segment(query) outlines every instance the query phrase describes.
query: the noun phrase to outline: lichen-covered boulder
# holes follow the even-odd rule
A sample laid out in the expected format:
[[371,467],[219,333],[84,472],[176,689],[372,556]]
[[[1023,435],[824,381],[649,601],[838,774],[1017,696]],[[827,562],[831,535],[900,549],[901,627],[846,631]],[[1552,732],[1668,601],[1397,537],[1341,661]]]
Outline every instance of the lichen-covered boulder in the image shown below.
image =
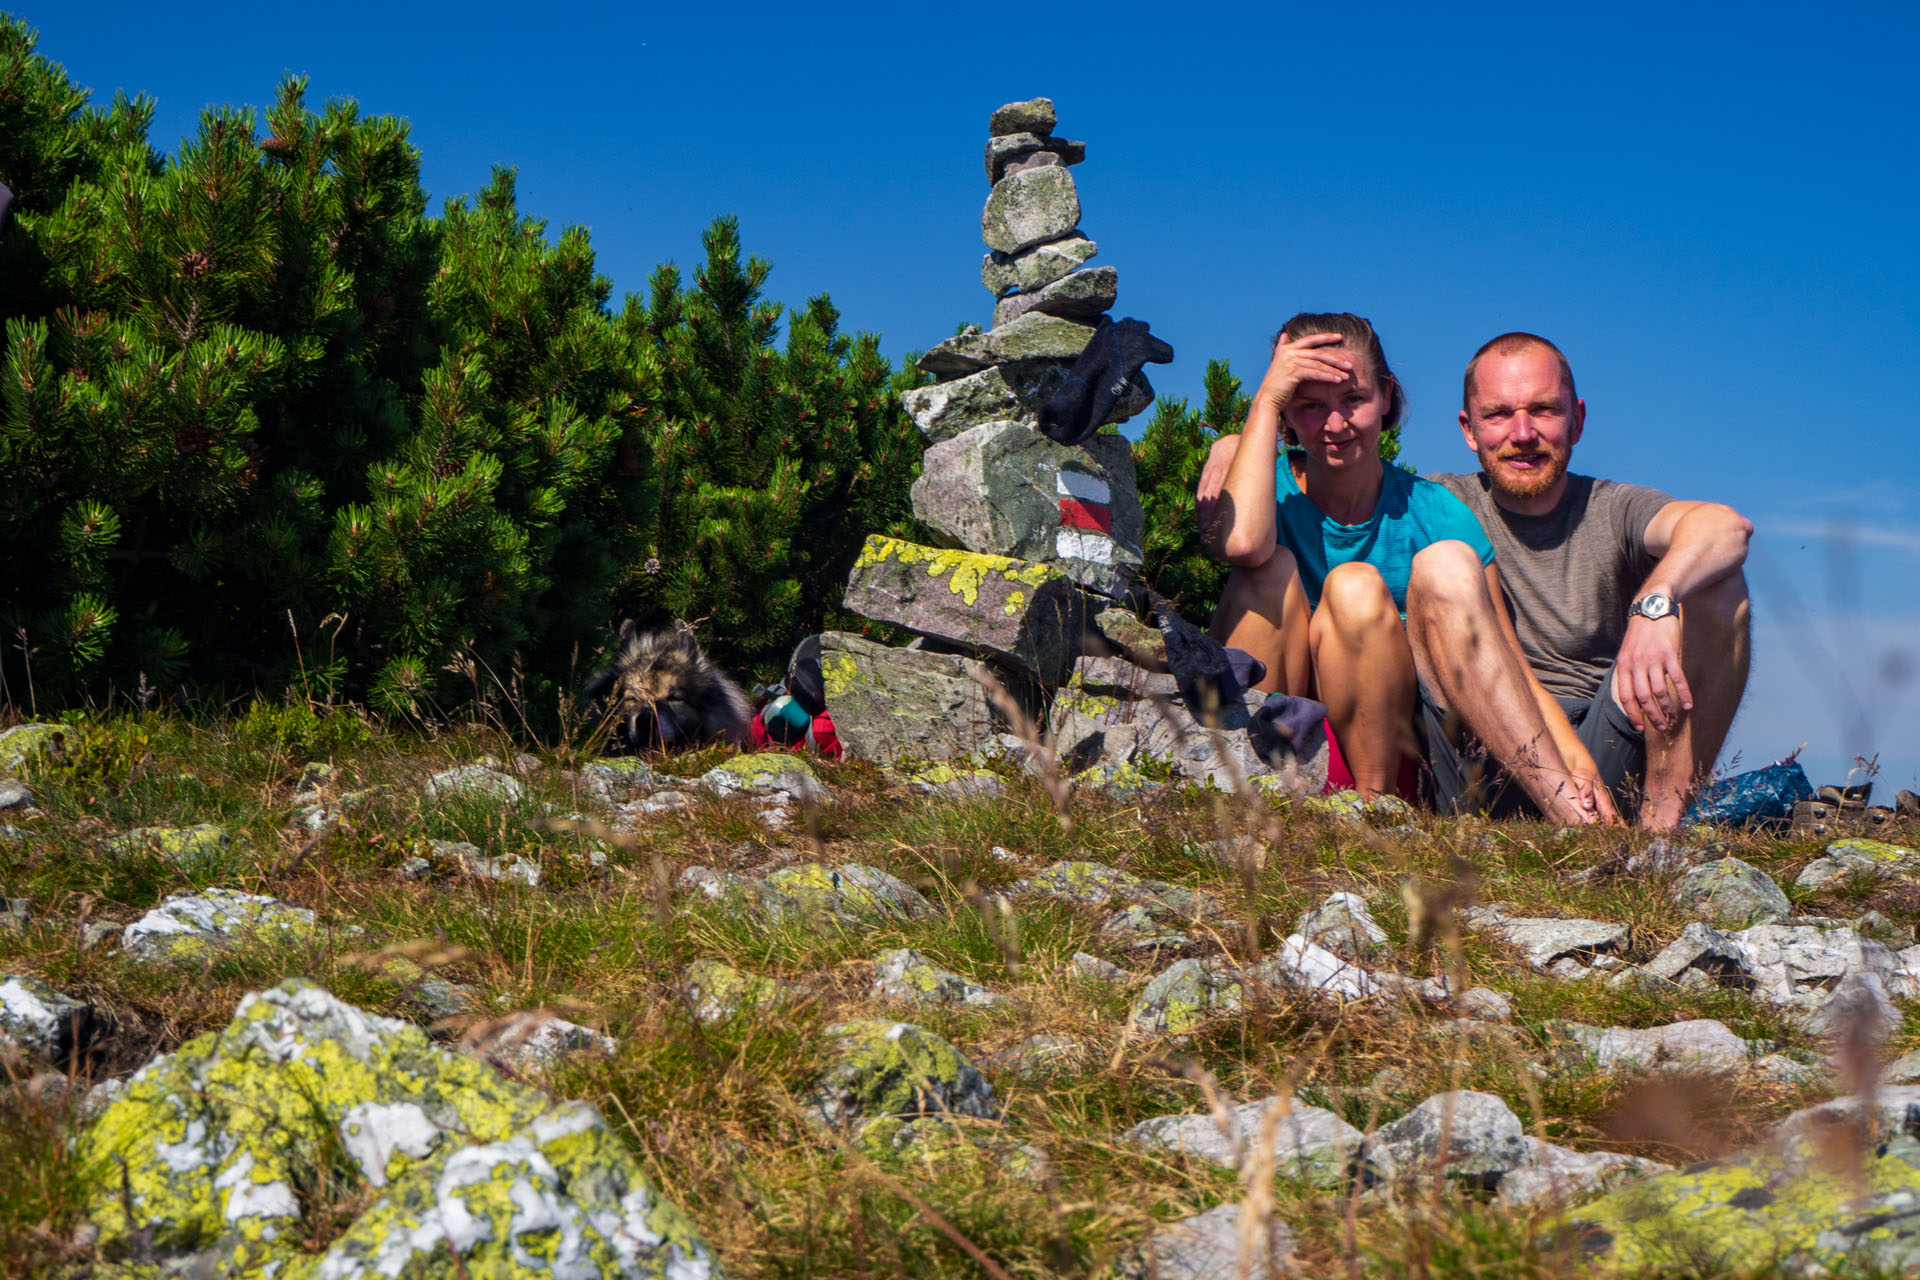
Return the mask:
[[[1130,445],[1124,437],[1095,435],[1078,446],[1061,445],[1018,420],[981,423],[931,446],[922,457],[922,473],[910,490],[915,515],[944,543],[984,553],[1058,565],[1072,581],[1109,597],[1123,594],[1143,564],[1144,521]],[[1045,317],[1025,317],[1019,324]]]
[[1832,842],[1826,848],[1824,856],[1807,865],[1797,876],[1795,882],[1800,887],[1815,888],[1847,875],[1857,873],[1872,877],[1895,876],[1911,876],[1920,869],[1920,852],[1906,847],[1875,840],[1851,838]]
[[417,846],[418,852],[400,868],[402,876],[409,879],[422,880],[446,876],[459,876],[474,879],[521,883],[529,887],[537,887],[541,879],[541,867],[520,855],[488,855],[472,843],[429,839]]
[[989,1007],[1006,1003],[1006,997],[937,965],[917,950],[902,948],[882,952],[875,959],[875,978],[871,993],[877,999],[928,1005],[956,1004],[977,1007]]
[[1129,1011],[1129,1023],[1143,1031],[1178,1036],[1190,1035],[1212,1015],[1240,1009],[1244,1002],[1244,988],[1237,973],[1224,965],[1190,958],[1178,961],[1152,979]]
[[61,725],[41,723],[26,723],[0,732],[0,771],[11,772],[18,769],[31,758],[52,746],[55,740],[67,731]]
[[440,772],[429,778],[422,788],[422,795],[429,800],[444,799],[453,796],[472,796],[512,803],[519,801],[524,793],[523,785],[510,775],[483,764],[475,763]]
[[1632,1274],[1907,1275],[1920,1268],[1920,1140],[1902,1131],[1876,1149],[1871,1142],[1857,1159],[1832,1157],[1812,1134],[1653,1177],[1566,1213],[1552,1233],[1595,1260]]
[[904,921],[930,914],[934,907],[919,891],[888,872],[858,864],[844,864],[833,868],[819,864],[800,864],[775,871],[762,880],[762,907],[772,919],[830,919],[848,925],[869,925],[877,921]]
[[[660,1198],[596,1110],[502,1080],[478,1061],[438,1049],[415,1028],[356,1009],[316,987],[293,980],[243,999],[230,1025],[149,1062],[79,1139],[78,1156],[93,1178],[87,1210],[109,1249],[140,1235],[160,1262],[191,1263],[211,1273],[273,1277],[277,1280],[352,1280],[441,1274],[450,1247],[470,1276],[714,1277],[719,1268],[698,1232],[677,1206]],[[329,1180],[344,1199],[360,1185],[378,1193],[321,1255],[303,1253],[299,1242],[314,1229],[302,1190]]]
[[949,640],[1011,661],[1051,686],[1064,680],[1078,654],[1086,623],[1085,597],[1060,567],[993,554],[927,547],[879,535],[870,535],[850,574],[845,597],[847,607],[865,617],[894,624],[920,634]]
[[823,688],[846,757],[890,766],[900,760],[949,761],[965,757],[993,739],[998,729],[982,681],[995,679],[991,666],[963,656],[884,646],[848,633],[828,632],[822,635]]
[[1530,1137],[1526,1140],[1531,1154],[1528,1164],[1503,1174],[1496,1193],[1502,1204],[1527,1205],[1548,1201],[1566,1201],[1591,1192],[1634,1182],[1656,1174],[1670,1172],[1673,1167],[1643,1158],[1611,1152],[1580,1152]]
[[233,843],[232,835],[218,824],[204,823],[184,828],[153,827],[130,830],[107,841],[105,847],[108,852],[122,855],[150,851],[181,867],[192,867],[217,860]]
[[919,791],[961,799],[1005,797],[1007,785],[1000,776],[989,770],[981,769],[957,768],[948,764],[940,764],[914,773],[908,780],[909,785]]
[[989,134],[997,136],[1022,133],[1048,134],[1057,125],[1057,115],[1054,102],[1045,96],[1003,104],[990,115]]
[[702,959],[692,963],[682,973],[681,988],[696,1021],[706,1024],[725,1022],[745,1011],[772,1010],[788,1003],[806,991],[799,985],[745,972],[718,960]]
[[1682,876],[1674,891],[1675,901],[1701,914],[1710,924],[1738,928],[1780,920],[1793,913],[1791,904],[1777,884],[1763,872],[1740,859],[1729,857],[1690,870]]
[[92,1006],[75,1000],[31,977],[9,974],[0,977],[0,1061],[6,1057],[6,1046],[10,1044],[45,1063],[59,1068],[68,1065],[90,1037],[93,1020]]
[[196,894],[171,895],[121,932],[121,946],[132,956],[149,959],[199,961],[218,949],[248,943],[268,944],[304,941],[313,935],[316,916],[310,909],[292,907],[276,899],[223,888],[211,888]]
[[829,1026],[827,1032],[835,1042],[831,1061],[815,1082],[810,1101],[813,1113],[829,1124],[891,1116],[915,1116],[947,1112],[982,1118],[995,1118],[1000,1113],[991,1084],[959,1050],[939,1035],[910,1023],[865,1020]]
[[747,793],[780,793],[795,800],[816,799],[824,796],[825,790],[807,759],[796,753],[780,751],[743,754],[730,758],[701,776],[699,785],[718,795],[735,795]]
[[1223,908],[1210,894],[1182,886],[1142,878],[1102,863],[1087,861],[1059,861],[1008,887],[1012,894],[1045,896],[1082,906],[1138,905],[1146,908],[1157,922],[1171,923],[1218,916]]
[[578,780],[590,800],[609,807],[627,803],[651,792],[659,782],[649,765],[639,758],[628,756],[593,761],[578,770]]
[[993,422],[1016,422],[1037,430],[1039,409],[1056,393],[1067,375],[1067,364],[1031,361],[1020,364],[988,368],[961,378],[903,392],[900,400],[930,444],[944,441],[974,427]]

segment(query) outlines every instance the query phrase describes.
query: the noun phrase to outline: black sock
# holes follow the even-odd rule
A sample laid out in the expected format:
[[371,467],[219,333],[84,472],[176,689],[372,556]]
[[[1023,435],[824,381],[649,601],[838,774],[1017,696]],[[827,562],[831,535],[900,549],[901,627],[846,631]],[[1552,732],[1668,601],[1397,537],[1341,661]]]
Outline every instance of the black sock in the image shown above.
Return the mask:
[[1142,371],[1144,364],[1171,362],[1174,353],[1170,345],[1150,334],[1148,323],[1130,318],[1115,322],[1103,315],[1087,345],[1072,367],[1063,386],[1039,411],[1040,428],[1049,438],[1066,445],[1078,445],[1091,436],[1105,420],[1118,400],[1132,389],[1143,389],[1151,396],[1151,387]]

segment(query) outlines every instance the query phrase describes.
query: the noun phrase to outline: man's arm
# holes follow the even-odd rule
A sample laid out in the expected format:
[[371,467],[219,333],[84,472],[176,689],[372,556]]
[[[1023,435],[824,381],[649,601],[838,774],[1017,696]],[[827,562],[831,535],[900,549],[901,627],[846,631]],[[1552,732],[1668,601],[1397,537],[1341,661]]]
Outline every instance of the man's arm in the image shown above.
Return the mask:
[[[1677,602],[1743,568],[1753,524],[1734,509],[1718,503],[1671,500],[1649,522],[1643,537],[1649,553],[1659,559],[1634,598],[1658,592]],[[1630,619],[1614,671],[1614,697],[1637,729],[1644,732],[1649,723],[1664,732],[1673,730],[1694,704],[1681,662],[1681,622],[1674,618],[1650,619],[1636,615]]]
[[1223,508],[1221,502],[1227,476],[1240,447],[1241,437],[1236,433],[1218,436],[1213,442],[1199,478],[1196,496],[1196,516],[1203,546],[1217,558],[1225,560]]
[[1610,793],[1601,778],[1598,767],[1576,733],[1559,701],[1545,690],[1527,660],[1506,605],[1503,585],[1497,566],[1489,564],[1485,570],[1495,612],[1507,642],[1518,657],[1530,691],[1561,760],[1565,765],[1582,806],[1597,814],[1602,822],[1617,822],[1618,818]]

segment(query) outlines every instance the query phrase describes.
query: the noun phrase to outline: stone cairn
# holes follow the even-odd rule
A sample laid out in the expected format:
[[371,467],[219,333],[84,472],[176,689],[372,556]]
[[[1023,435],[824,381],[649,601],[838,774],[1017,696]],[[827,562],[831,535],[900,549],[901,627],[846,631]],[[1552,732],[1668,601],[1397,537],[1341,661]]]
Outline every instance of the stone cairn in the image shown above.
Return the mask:
[[[918,365],[939,380],[902,398],[930,445],[911,493],[914,512],[939,546],[870,535],[849,580],[845,603],[860,615],[899,626],[920,636],[910,648],[893,648],[840,632],[822,637],[823,674],[839,737],[851,756],[883,762],[976,760],[1012,744],[980,681],[998,681],[1051,734],[1068,767],[1123,766],[1154,756],[1191,778],[1268,772],[1248,743],[1246,706],[1224,708],[1234,767],[1215,757],[1210,738],[1180,705],[1159,632],[1121,605],[1142,565],[1143,522],[1129,441],[1118,435],[1094,435],[1078,446],[1061,445],[1038,430],[1039,410],[1059,389],[1117,296],[1117,272],[1112,266],[1088,267],[1097,245],[1079,230],[1081,210],[1070,167],[1085,159],[1085,144],[1054,136],[1055,104],[1039,98],[1003,106],[992,114],[984,161],[991,190],[982,215],[982,282],[996,302],[991,330],[970,327],[927,352]],[[1152,404],[1151,387],[1139,376],[1104,421],[1122,423]]]

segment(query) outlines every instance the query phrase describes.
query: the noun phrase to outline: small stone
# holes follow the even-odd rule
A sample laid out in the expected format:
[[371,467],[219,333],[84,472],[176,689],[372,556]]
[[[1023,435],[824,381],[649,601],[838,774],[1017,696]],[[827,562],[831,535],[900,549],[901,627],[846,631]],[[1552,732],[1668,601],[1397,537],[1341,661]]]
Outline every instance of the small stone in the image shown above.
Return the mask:
[[1029,313],[1039,313],[1090,323],[1113,307],[1117,299],[1117,270],[1109,265],[1079,270],[1035,291],[1014,293],[1002,298],[995,309],[994,322],[996,330]]
[[1074,271],[1097,255],[1097,243],[1081,234],[1077,233],[1033,247],[1017,255],[990,252],[983,257],[981,277],[983,285],[997,298],[1015,290],[1028,291],[1039,290]]
[[987,422],[1012,422],[1037,431],[1039,410],[1064,382],[1067,365],[1058,363],[1026,362],[1019,364],[985,368],[962,377],[902,392],[901,401],[929,443],[936,444]]
[[0,811],[31,809],[34,803],[32,794],[26,784],[14,779],[0,779]]
[[869,926],[876,920],[904,921],[929,915],[935,909],[919,891],[887,872],[859,864],[844,864],[834,867],[808,863],[776,870],[760,883],[759,906],[774,920],[831,921],[846,925]]
[[431,878],[436,866],[448,867],[453,873],[471,878],[498,881],[514,881],[536,888],[541,878],[540,866],[518,855],[507,857],[486,855],[472,843],[433,840],[428,842],[431,856],[411,858],[401,869],[402,876],[411,879]]
[[44,752],[55,750],[66,735],[65,726],[43,723],[25,723],[0,732],[0,772],[10,772],[18,769],[29,759]]
[[908,779],[909,785],[919,791],[962,799],[998,798],[1006,796],[1006,784],[1000,776],[988,770],[958,768],[942,764],[917,772]]
[[122,949],[136,958],[198,961],[223,948],[247,942],[300,941],[312,936],[316,915],[309,909],[291,907],[273,898],[222,888],[210,888],[198,894],[172,895],[120,932]]
[[910,949],[896,949],[880,953],[875,960],[876,974],[872,990],[873,998],[929,1005],[957,1004],[977,1007],[989,1007],[1006,1003],[1006,997],[938,966],[920,952]]
[[1390,1182],[1431,1171],[1438,1161],[1445,1175],[1494,1190],[1507,1172],[1527,1165],[1534,1156],[1520,1120],[1499,1097],[1481,1092],[1462,1090],[1429,1098],[1400,1119],[1380,1128],[1365,1144],[1360,1155],[1369,1181]]
[[821,798],[825,791],[804,755],[781,750],[735,755],[700,777],[699,784],[712,793],[723,796],[751,793],[779,793],[798,801]]
[[467,1028],[459,1039],[462,1049],[510,1075],[522,1075],[548,1068],[564,1055],[592,1051],[608,1055],[617,1052],[617,1043],[610,1037],[542,1010],[518,1012]]
[[442,799],[457,795],[468,795],[514,803],[522,799],[523,787],[519,781],[507,774],[480,764],[460,766],[434,775],[423,785],[423,795],[428,799]]
[[995,327],[987,336],[986,346],[990,357],[996,364],[1037,360],[1071,361],[1078,358],[1092,338],[1094,330],[1090,325],[1032,310]]
[[1302,915],[1297,922],[1296,931],[1309,941],[1346,956],[1357,958],[1371,954],[1387,943],[1388,935],[1372,918],[1364,899],[1353,893],[1337,892],[1330,895],[1319,907]]
[[1332,1111],[1291,1100],[1275,1097],[1238,1106],[1229,1111],[1229,1134],[1214,1115],[1206,1113],[1161,1116],[1139,1123],[1122,1135],[1125,1141],[1159,1149],[1177,1151],[1238,1171],[1253,1157],[1267,1116],[1274,1108],[1285,1107],[1287,1112],[1277,1122],[1273,1135],[1276,1172],[1280,1177],[1304,1177],[1324,1182],[1337,1178],[1344,1171],[1352,1154],[1362,1143],[1361,1132]]
[[1672,1166],[1641,1158],[1609,1152],[1579,1152],[1529,1137],[1530,1161],[1524,1166],[1508,1171],[1499,1181],[1497,1198],[1507,1205],[1528,1205],[1551,1200],[1568,1200],[1597,1190],[1611,1188],[1671,1170]]
[[92,1037],[94,1012],[90,1005],[70,998],[42,982],[24,975],[0,975],[0,1046],[10,1042],[41,1061],[56,1068],[72,1065]]
[[990,137],[985,147],[985,168],[990,184],[997,183],[1005,176],[1044,158],[1044,163],[1072,165],[1085,161],[1086,143],[1062,138],[1022,131]]
[[80,950],[93,950],[117,939],[124,927],[116,922],[89,922],[81,928]]
[[1277,953],[1254,966],[1253,975],[1270,983],[1281,984],[1322,995],[1331,995],[1345,999],[1365,999],[1381,993],[1382,988],[1366,971],[1297,934],[1285,939]]
[[994,363],[988,350],[986,334],[976,325],[968,325],[954,336],[943,341],[924,353],[915,364],[917,368],[938,378],[958,378],[972,375],[989,367]]
[[[1798,1061],[1782,1053],[1770,1053],[1755,1059],[1748,1065],[1749,1078],[1769,1083],[1801,1087],[1821,1086],[1827,1079],[1818,1068]],[[1915,1083],[1919,1079],[1897,1080],[1882,1076],[1885,1083],[1900,1084]]]
[[1738,859],[1730,857],[1687,871],[1674,890],[1674,901],[1706,916],[1710,923],[1736,928],[1782,920],[1793,913],[1791,904],[1775,882],[1762,871]]
[[577,777],[589,800],[610,807],[625,804],[645,795],[657,785],[656,776],[648,764],[639,758],[628,756],[593,761],[580,768]]
[[982,238],[990,249],[1013,255],[1033,246],[1065,236],[1077,227],[1081,214],[1076,187],[1069,170],[1063,166],[1045,166],[1006,176],[994,185],[982,214]]
[[1113,963],[1084,952],[1076,952],[1069,963],[1069,971],[1077,977],[1104,982],[1121,982],[1130,979],[1133,975]]
[[744,972],[717,960],[703,959],[690,964],[682,974],[682,987],[696,1020],[705,1024],[724,1022],[745,1011],[775,1010],[804,992],[796,985]]
[[1225,1204],[1159,1228],[1145,1244],[1121,1261],[1121,1274],[1146,1280],[1240,1280],[1245,1277],[1263,1280],[1295,1273],[1295,1233],[1284,1222],[1270,1216],[1265,1225],[1265,1242],[1256,1240],[1252,1253],[1243,1261],[1240,1225],[1245,1211],[1240,1205]]
[[996,136],[1024,133],[1043,135],[1050,134],[1057,122],[1054,102],[1050,98],[1039,97],[1005,104],[995,110],[990,117],[989,134]]

